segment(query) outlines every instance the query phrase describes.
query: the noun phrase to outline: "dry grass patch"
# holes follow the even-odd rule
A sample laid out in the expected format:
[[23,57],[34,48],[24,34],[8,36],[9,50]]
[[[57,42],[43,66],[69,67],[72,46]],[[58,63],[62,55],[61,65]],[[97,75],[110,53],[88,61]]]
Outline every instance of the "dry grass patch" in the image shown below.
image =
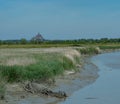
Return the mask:
[[10,66],[15,66],[13,65],[22,66],[26,66],[31,64],[35,64],[36,62],[37,61],[33,58],[31,57],[12,57],[14,58],[10,58],[6,60],[5,65]]

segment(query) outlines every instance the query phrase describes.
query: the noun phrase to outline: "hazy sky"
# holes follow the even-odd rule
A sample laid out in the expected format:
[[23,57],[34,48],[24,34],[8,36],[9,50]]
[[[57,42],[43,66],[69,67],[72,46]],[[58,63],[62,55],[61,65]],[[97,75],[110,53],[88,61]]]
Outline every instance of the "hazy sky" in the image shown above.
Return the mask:
[[0,0],[0,39],[19,39],[24,37],[25,38],[29,39],[33,36],[39,32],[47,39],[69,39],[90,38],[100,38],[104,37],[113,38],[119,37],[120,39],[120,0]]

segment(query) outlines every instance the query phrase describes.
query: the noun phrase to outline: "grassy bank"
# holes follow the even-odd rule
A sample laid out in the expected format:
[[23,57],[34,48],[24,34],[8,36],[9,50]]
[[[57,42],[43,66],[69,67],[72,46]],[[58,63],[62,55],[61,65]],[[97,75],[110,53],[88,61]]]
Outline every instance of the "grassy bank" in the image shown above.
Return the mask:
[[[9,82],[15,82],[27,80],[33,80],[48,79],[53,77],[57,75],[63,74],[64,71],[67,70],[75,69],[77,63],[78,65],[80,61],[80,54],[85,55],[91,55],[100,53],[100,49],[95,46],[88,46],[86,47],[81,47],[65,48],[26,48],[1,48],[0,51],[0,76],[5,79]],[[111,46],[105,46],[101,45],[100,47],[101,49],[105,49],[114,48]],[[116,48],[119,48],[119,44],[118,47]]]
[[100,51],[99,47],[85,47],[81,48],[77,48],[76,50],[77,50],[83,55],[88,55],[99,54],[100,52]]
[[[0,53],[0,73],[1,77],[6,79],[6,81],[11,82],[17,82],[27,80],[35,80],[48,79],[54,77],[54,76],[62,74],[65,70],[69,70],[74,69],[77,63],[79,63],[79,61],[80,57],[79,57],[78,53],[76,54],[77,51],[73,50],[67,50],[69,51],[64,50],[60,52],[49,52],[48,53],[49,49],[42,52],[42,50],[36,49],[16,49],[2,49]],[[72,52],[69,52],[70,51]]]

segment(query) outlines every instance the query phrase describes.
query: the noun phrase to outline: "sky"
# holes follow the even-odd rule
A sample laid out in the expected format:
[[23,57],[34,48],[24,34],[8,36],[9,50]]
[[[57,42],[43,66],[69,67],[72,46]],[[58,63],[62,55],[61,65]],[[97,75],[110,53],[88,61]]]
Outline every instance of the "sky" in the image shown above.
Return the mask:
[[0,40],[4,39],[19,39],[23,38],[30,39],[38,33],[38,32],[42,34],[45,39],[70,39],[91,38],[120,38],[120,0],[0,0]]

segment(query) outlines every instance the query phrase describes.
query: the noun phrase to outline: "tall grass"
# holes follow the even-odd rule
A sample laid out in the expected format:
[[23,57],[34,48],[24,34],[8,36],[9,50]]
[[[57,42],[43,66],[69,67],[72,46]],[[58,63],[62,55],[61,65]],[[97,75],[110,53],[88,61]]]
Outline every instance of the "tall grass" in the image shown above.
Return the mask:
[[78,51],[82,54],[87,55],[98,54],[99,53],[99,49],[95,47],[85,47],[83,48],[77,48]]
[[0,70],[1,76],[7,80],[9,82],[15,82],[27,80],[33,80],[46,79],[51,78],[57,75],[62,74],[65,70],[69,70],[75,68],[76,63],[77,65],[78,59],[79,58],[75,58],[75,62],[72,62],[74,61],[68,58],[64,55],[59,53],[44,53],[40,54],[36,53],[38,54],[33,54],[32,56],[35,60],[36,58],[36,63],[35,63],[28,65],[24,66],[16,65],[7,66],[9,65],[0,65]]
[[1,64],[0,69],[1,77],[5,79],[9,82],[18,81],[20,81],[22,77],[22,69],[23,71],[22,67],[18,66],[2,66]]

